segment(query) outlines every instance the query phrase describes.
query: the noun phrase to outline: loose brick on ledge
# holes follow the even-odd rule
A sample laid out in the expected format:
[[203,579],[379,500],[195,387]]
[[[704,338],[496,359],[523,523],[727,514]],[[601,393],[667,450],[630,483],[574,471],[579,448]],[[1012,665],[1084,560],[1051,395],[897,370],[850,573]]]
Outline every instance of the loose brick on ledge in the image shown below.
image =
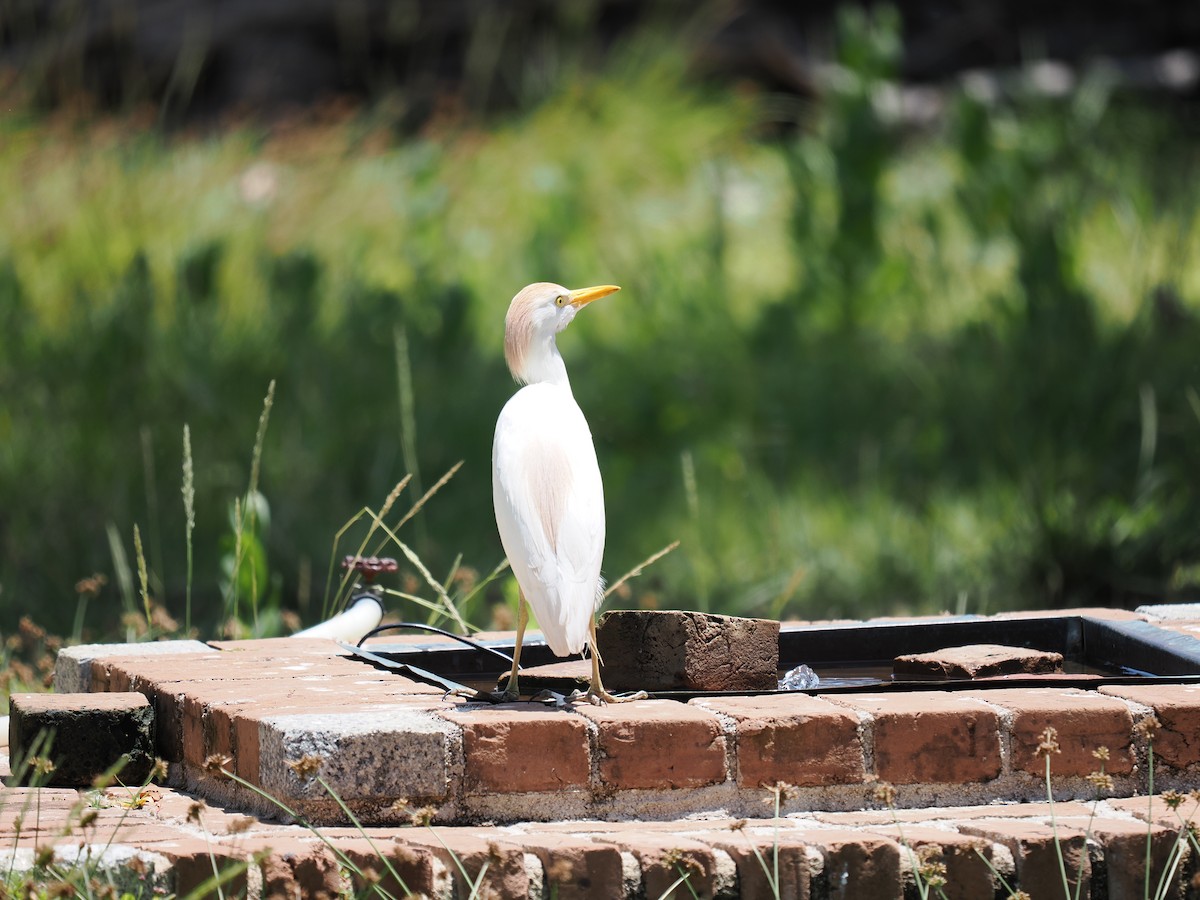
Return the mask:
[[614,610],[601,617],[597,629],[597,644],[605,683],[613,690],[694,690],[717,691],[774,689],[777,685],[779,653],[779,623],[772,620],[716,615],[687,611]]
[[874,720],[874,746],[875,774],[882,780],[896,784],[939,783],[974,783],[992,780],[1001,773],[999,717],[993,709],[971,698],[943,692],[898,693],[830,696],[834,702],[869,713]]
[[898,675],[913,675],[944,679],[957,678],[975,678],[1014,674],[1035,674],[1056,673],[1062,671],[1063,656],[1059,653],[993,644],[976,644],[956,647],[949,647],[927,653],[897,656],[893,664],[893,672]]
[[1045,728],[1054,727],[1060,752],[1051,756],[1051,774],[1084,776],[1098,769],[1100,765],[1092,753],[1102,746],[1109,749],[1110,757],[1105,770],[1112,775],[1123,775],[1132,772],[1131,740],[1133,720],[1127,704],[1092,691],[1056,688],[990,690],[969,695],[1011,711],[1011,765],[1013,769],[1041,776],[1045,771],[1045,761],[1036,754]]
[[1200,763],[1200,685],[1175,685],[1165,684],[1153,686],[1105,686],[1100,689],[1100,693],[1129,700],[1153,709],[1162,727],[1153,741],[1156,760],[1181,769]]
[[699,708],[667,700],[631,701],[603,707],[576,704],[574,711],[596,723],[600,781],[597,790],[692,788],[722,782],[726,775],[726,744],[720,723],[716,716]]
[[24,772],[26,779],[40,778],[42,785],[89,787],[94,779],[126,757],[118,776],[127,784],[141,784],[148,778],[154,763],[154,711],[146,698],[139,693],[73,693],[69,694],[17,693],[10,696],[9,749],[14,759],[25,759],[34,754],[54,761],[54,770],[40,777],[30,767]]
[[591,771],[588,728],[584,719],[559,710],[533,709],[523,704],[491,707],[471,705],[441,715],[462,727],[465,759],[464,788],[469,793],[507,793],[541,791],[587,790]]
[[743,787],[764,787],[784,782],[799,786],[820,786],[863,782],[866,775],[858,717],[853,713],[817,697],[796,694],[695,699],[690,704],[736,719],[737,783]]
[[1000,821],[974,820],[960,826],[960,832],[976,835],[1008,847],[1013,856],[1016,869],[1016,887],[1026,891],[1033,900],[1059,900],[1064,895],[1056,840],[1060,848],[1068,879],[1068,896],[1075,896],[1077,882],[1076,876],[1082,862],[1082,881],[1081,896],[1089,896],[1091,872],[1086,846],[1086,832],[1064,826],[1056,828],[1028,821]]

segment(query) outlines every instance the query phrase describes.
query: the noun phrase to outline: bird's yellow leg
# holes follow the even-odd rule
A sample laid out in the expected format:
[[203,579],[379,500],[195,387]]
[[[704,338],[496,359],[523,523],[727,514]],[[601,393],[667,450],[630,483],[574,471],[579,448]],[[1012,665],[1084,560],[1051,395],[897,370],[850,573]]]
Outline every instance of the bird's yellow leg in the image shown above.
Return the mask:
[[593,704],[627,702],[633,700],[646,699],[647,695],[645,691],[622,695],[614,695],[607,691],[602,684],[600,672],[600,655],[597,649],[596,626],[594,617],[590,625],[590,645],[592,668],[591,682],[585,698]]
[[512,670],[504,692],[504,695],[519,699],[518,669],[524,633],[528,622],[528,608],[522,593],[518,600],[518,618]]

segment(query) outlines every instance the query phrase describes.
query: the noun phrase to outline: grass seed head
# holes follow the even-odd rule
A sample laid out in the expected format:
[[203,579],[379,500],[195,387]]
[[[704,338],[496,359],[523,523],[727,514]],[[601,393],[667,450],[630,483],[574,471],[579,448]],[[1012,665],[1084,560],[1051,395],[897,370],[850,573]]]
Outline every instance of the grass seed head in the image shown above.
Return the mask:
[[885,782],[881,782],[873,788],[872,793],[873,799],[878,803],[891,807],[895,804],[896,798],[896,790],[892,784]]
[[1152,744],[1161,728],[1161,724],[1155,715],[1150,715],[1139,722],[1134,728],[1135,733],[1142,739]]
[[168,774],[169,768],[168,764],[163,758],[156,758],[150,774],[150,780],[160,782],[165,780]]
[[323,761],[322,757],[316,755],[306,754],[301,759],[292,761],[287,761],[286,765],[293,770],[296,775],[301,781],[306,782],[317,776],[320,770]]
[[251,816],[238,816],[227,823],[227,830],[228,834],[234,835],[243,833],[249,830],[257,821]]
[[1051,726],[1047,726],[1040,736],[1041,740],[1035,752],[1037,757],[1048,756],[1052,753],[1056,754],[1061,752],[1057,739],[1057,730]]
[[226,754],[218,753],[209,755],[204,761],[203,766],[204,771],[211,776],[220,777],[227,777],[226,771],[233,761],[231,757]]

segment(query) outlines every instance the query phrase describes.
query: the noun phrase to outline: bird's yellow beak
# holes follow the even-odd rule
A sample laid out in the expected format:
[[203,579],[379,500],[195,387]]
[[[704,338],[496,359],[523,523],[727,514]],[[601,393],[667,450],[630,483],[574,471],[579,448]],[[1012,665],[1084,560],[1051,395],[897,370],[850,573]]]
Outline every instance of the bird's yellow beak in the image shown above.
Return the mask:
[[593,301],[609,295],[620,290],[619,286],[611,285],[602,285],[570,291],[568,297],[571,304],[576,307],[581,307]]

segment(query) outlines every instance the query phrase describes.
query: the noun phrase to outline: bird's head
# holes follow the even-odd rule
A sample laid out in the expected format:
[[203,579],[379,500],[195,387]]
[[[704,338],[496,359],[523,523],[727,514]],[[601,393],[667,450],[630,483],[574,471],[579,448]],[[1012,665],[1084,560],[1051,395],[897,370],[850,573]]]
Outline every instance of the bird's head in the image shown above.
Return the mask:
[[[526,286],[513,298],[506,316],[505,341],[505,355],[510,371],[517,380],[526,383],[556,379],[550,370],[563,367],[554,345],[555,334],[564,330],[583,306],[619,290],[615,285],[604,285],[572,290],[557,284],[541,282]],[[561,374],[565,380],[565,368]]]

